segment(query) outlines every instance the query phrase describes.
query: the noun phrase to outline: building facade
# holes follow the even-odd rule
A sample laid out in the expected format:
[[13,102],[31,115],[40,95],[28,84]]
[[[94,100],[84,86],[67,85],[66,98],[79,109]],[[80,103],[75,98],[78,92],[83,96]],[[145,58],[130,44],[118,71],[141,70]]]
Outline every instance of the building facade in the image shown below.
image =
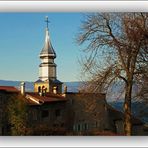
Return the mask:
[[15,95],[16,97],[19,92],[15,87],[9,86],[0,86],[0,135],[10,135],[10,125],[8,119],[8,112],[7,107],[10,100],[12,96],[14,96]]

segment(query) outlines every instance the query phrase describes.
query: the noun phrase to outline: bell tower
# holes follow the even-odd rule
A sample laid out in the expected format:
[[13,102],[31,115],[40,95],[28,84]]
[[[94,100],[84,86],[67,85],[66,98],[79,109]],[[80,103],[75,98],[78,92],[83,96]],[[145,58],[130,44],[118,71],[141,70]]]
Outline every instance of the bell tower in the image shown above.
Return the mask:
[[[61,82],[58,80],[57,79],[56,69],[57,65],[55,64],[54,59],[56,58],[56,54],[50,40],[48,24],[49,24],[48,16],[46,16],[45,20],[46,24],[45,33],[45,38],[44,45],[41,51],[39,56],[41,61],[41,64],[39,66],[39,80],[37,80],[34,84],[34,91],[37,92],[44,91],[41,89],[45,89],[47,93],[48,92],[55,93],[55,92],[60,93],[62,93],[62,82]],[[55,90],[56,88],[56,92]]]
[[49,35],[48,22],[49,24],[48,18],[47,16],[45,21],[47,24],[45,31],[45,37],[44,46],[41,51],[40,55],[39,55],[41,60],[41,64],[39,66],[39,78],[41,81],[54,80],[56,79],[56,64],[54,62],[55,57],[56,59],[56,54],[52,46]]

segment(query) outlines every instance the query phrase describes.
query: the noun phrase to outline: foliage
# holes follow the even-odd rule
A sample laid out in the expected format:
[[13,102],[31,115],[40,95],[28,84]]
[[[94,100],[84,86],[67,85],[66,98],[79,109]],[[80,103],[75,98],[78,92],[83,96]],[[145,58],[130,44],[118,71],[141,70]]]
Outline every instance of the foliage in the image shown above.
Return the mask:
[[52,127],[52,128],[50,127],[46,124],[39,124],[35,127],[32,127],[32,131],[31,134],[33,135],[42,136],[57,135],[66,135],[66,131],[65,128],[59,127]]
[[8,104],[8,119],[10,123],[11,127],[11,135],[19,136],[20,135],[28,135],[29,133],[29,128],[27,126],[28,109],[27,105],[23,96],[19,95],[15,95],[11,97]]

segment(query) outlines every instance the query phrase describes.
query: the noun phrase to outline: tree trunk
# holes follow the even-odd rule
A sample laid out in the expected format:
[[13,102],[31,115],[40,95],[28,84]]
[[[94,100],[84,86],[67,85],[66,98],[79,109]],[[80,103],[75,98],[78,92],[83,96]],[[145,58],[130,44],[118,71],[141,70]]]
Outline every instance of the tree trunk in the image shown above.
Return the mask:
[[125,134],[126,136],[130,136],[132,134],[132,130],[131,115],[131,101],[132,87],[132,81],[130,80],[128,80],[126,86],[125,95],[124,110],[124,126]]

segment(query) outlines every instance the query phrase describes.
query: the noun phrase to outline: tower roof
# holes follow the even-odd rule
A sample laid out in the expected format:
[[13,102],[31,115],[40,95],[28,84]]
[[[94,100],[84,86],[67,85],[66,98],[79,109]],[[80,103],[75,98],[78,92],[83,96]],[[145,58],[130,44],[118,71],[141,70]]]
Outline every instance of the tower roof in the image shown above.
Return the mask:
[[42,56],[50,56],[55,58],[56,56],[56,54],[52,46],[50,39],[48,26],[49,20],[48,22],[48,18],[47,16],[45,22],[47,22],[47,26],[45,32],[45,37],[44,48],[43,46],[42,50],[40,54],[40,58]]

